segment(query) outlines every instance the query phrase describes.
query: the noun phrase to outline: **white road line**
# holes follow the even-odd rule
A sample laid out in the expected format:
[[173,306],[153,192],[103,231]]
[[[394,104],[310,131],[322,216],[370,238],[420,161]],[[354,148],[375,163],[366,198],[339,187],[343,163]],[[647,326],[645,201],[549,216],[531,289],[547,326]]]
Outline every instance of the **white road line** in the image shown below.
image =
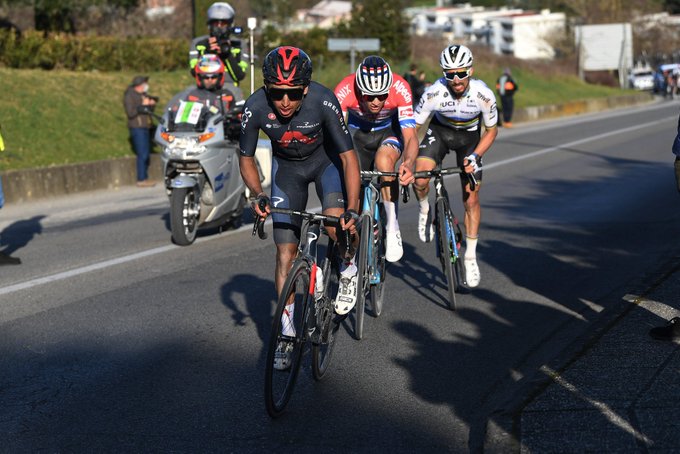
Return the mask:
[[[169,245],[97,263],[68,271],[55,274],[0,288],[0,296],[40,285],[73,277],[89,272],[97,270],[166,252],[179,247],[175,245]],[[665,120],[659,120],[613,131],[578,140],[557,146],[547,148],[484,166],[484,170],[509,164],[585,143],[657,125],[662,121],[676,122],[675,118],[669,118]],[[252,229],[252,226],[247,225],[235,230],[218,235],[196,239],[196,243],[214,240],[220,238],[224,235],[229,235]],[[320,207],[313,207],[310,211],[320,210]],[[447,177],[454,177],[454,174]]]

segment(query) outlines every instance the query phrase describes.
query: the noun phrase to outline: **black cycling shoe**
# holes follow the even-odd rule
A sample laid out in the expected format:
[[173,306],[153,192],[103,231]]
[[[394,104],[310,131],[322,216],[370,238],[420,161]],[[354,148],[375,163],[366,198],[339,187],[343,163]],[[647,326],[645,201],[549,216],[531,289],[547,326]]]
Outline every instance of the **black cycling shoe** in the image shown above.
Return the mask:
[[652,328],[649,332],[649,335],[653,338],[659,340],[667,341],[680,340],[680,317],[675,317],[669,320],[665,326]]

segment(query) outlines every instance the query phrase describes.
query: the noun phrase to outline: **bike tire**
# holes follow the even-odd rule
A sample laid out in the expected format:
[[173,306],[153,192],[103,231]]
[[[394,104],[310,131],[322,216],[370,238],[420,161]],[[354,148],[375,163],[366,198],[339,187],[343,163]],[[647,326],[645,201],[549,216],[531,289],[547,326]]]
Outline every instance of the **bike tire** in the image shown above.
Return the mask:
[[170,219],[172,239],[175,244],[182,246],[186,246],[191,244],[196,240],[198,225],[198,215],[193,213],[199,213],[199,203],[195,188],[177,188],[172,190],[170,197],[170,202],[171,206],[170,213]]
[[450,208],[446,199],[439,199],[436,204],[436,209],[439,249],[440,258],[448,289],[448,306],[450,310],[456,311],[456,297],[455,293],[457,288],[456,273],[454,265],[454,254],[451,245],[451,241],[456,241],[453,237],[453,230],[454,226],[450,223]]
[[329,256],[324,261],[322,267],[324,279],[324,288],[323,297],[317,301],[316,313],[318,322],[317,327],[321,330],[319,342],[312,343],[312,374],[314,379],[318,381],[324,378],[331,362],[338,331],[340,326],[340,318],[334,313],[333,300],[337,294],[339,285],[339,273],[338,266],[333,254],[329,252]]
[[368,250],[372,236],[371,231],[373,227],[372,219],[370,215],[363,215],[361,221],[360,241],[358,252],[358,258],[356,264],[358,269],[357,280],[357,299],[355,307],[354,328],[354,335],[357,340],[361,340],[363,336],[363,328],[365,312],[365,307],[366,295],[370,286],[370,268],[368,262]]
[[386,277],[385,240],[386,231],[385,228],[385,221],[386,217],[383,205],[379,205],[379,223],[374,242],[375,270],[374,271],[380,275],[380,279],[377,283],[372,285],[370,293],[371,297],[371,303],[375,318],[381,315],[383,307],[384,285]]
[[[307,318],[309,311],[309,303],[311,299],[309,294],[310,268],[308,263],[303,260],[296,260],[292,267],[282,289],[274,316],[267,355],[265,375],[265,402],[268,414],[273,418],[280,416],[284,411],[291,397],[299,371],[306,341]],[[283,340],[293,342],[293,349],[291,355],[291,366],[285,370],[277,370],[274,366],[275,354],[278,344]],[[293,321],[295,329],[295,334],[292,338],[281,335],[282,323],[281,319],[289,297],[294,297]]]

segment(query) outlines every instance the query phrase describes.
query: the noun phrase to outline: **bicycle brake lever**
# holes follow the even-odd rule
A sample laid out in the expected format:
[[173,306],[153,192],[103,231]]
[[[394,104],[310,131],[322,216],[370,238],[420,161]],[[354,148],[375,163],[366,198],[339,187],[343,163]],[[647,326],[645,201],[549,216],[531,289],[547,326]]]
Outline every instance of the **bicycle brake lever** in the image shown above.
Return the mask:
[[403,202],[406,203],[409,201],[410,197],[409,185],[405,186],[403,186],[401,187],[402,197]]
[[471,191],[474,191],[478,183],[473,173],[469,173],[468,176]]
[[268,235],[264,230],[264,223],[261,219],[258,224],[257,233],[259,238],[263,240],[267,238],[269,236]]

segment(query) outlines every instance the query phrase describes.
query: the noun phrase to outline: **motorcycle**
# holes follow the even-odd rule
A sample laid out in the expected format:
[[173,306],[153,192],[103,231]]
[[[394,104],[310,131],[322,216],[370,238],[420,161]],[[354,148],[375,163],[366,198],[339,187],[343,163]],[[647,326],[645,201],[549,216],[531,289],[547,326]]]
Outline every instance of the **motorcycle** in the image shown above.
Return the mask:
[[162,147],[161,159],[166,190],[170,201],[170,223],[173,243],[184,246],[192,244],[195,240],[198,228],[239,227],[246,200],[246,188],[240,176],[237,144],[240,132],[240,116],[244,101],[237,102],[227,113],[201,102],[185,101],[187,93],[195,87],[191,87],[172,98],[162,116],[153,115],[160,122],[153,140]]

